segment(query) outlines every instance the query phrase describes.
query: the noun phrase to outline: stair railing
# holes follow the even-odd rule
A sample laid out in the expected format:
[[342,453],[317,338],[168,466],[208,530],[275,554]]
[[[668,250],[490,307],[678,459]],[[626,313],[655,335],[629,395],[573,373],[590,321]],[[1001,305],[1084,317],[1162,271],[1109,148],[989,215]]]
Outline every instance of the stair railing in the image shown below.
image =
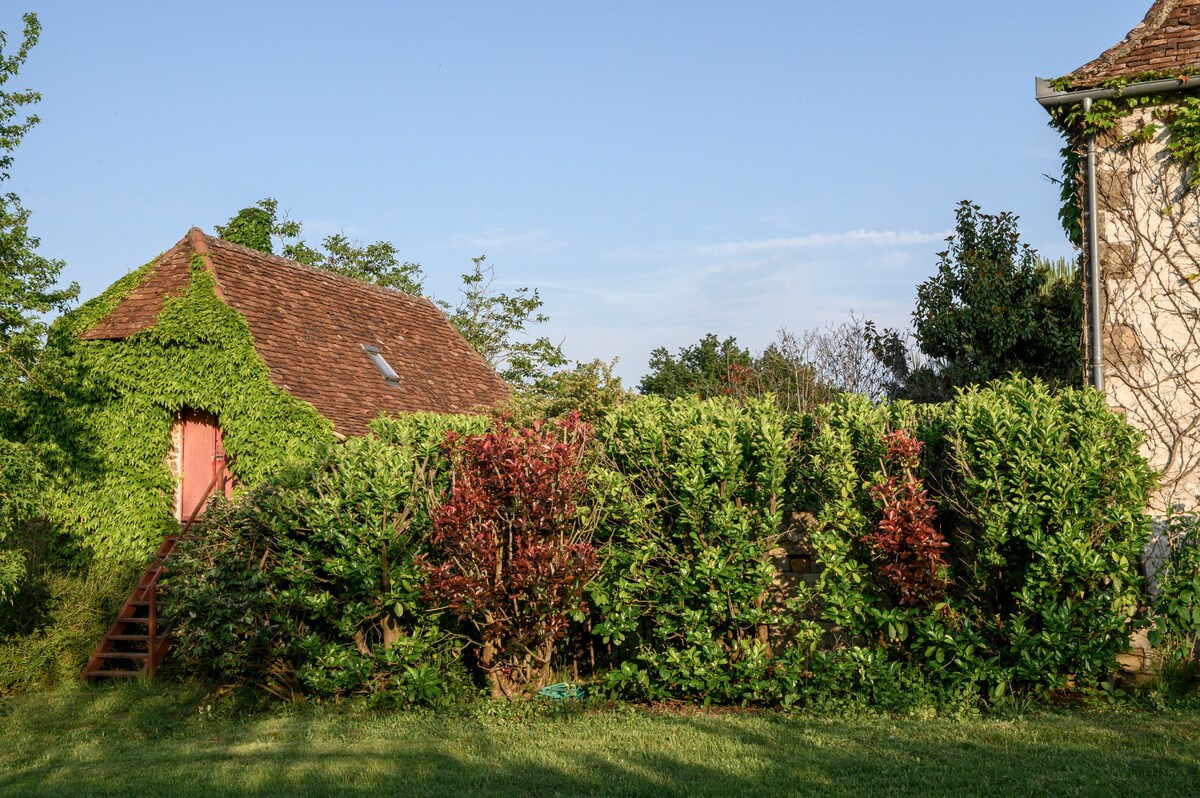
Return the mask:
[[[152,676],[165,652],[158,652],[157,629],[157,587],[163,563],[173,550],[174,546],[163,555],[163,560],[152,575],[144,591],[148,604],[148,629],[146,675]],[[218,483],[224,481],[225,469],[221,467],[216,469],[212,479],[201,498],[181,528],[176,543],[188,534],[201,514]]]

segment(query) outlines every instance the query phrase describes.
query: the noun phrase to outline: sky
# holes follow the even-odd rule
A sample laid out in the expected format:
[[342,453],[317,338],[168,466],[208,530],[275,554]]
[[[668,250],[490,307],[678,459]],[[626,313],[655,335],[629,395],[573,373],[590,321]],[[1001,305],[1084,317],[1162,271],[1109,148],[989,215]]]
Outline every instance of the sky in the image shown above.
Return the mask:
[[808,2],[295,2],[28,2],[0,8],[9,53],[20,40],[22,10],[36,11],[45,30],[12,88],[40,90],[39,124],[18,148],[8,188],[22,197],[44,255],[64,260],[63,280],[77,282],[85,299],[173,245],[194,225],[208,232],[263,196],[276,197],[312,244],[337,231],[362,242],[392,241],[405,259],[423,264],[428,293],[453,302],[472,257],[486,254],[500,290],[536,287],[551,320],[540,328],[577,361],[620,358],[615,372],[635,388],[655,347],[676,351],[710,332],[760,351],[784,328],[797,332],[847,321],[851,312],[885,326],[907,327],[918,283],[933,274],[960,199],[1019,215],[1023,239],[1047,257],[1073,255],[1056,218],[1060,139],[1034,98],[1034,77],[1067,74],[1122,38],[1144,16],[1151,0],[951,0]]

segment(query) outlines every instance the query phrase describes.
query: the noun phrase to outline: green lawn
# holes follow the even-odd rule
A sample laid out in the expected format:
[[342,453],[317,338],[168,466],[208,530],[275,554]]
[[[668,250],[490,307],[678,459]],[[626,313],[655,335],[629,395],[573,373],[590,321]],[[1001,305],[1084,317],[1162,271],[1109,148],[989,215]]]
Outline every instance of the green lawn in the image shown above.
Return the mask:
[[757,796],[762,795],[1023,795],[1179,796],[1200,794],[1200,712],[1131,713],[1039,713],[1019,719],[820,719],[773,714],[670,715],[620,709],[521,720],[398,712],[293,711],[238,720],[217,719],[167,687],[129,686],[120,688],[70,689],[0,700],[0,795],[447,795]]

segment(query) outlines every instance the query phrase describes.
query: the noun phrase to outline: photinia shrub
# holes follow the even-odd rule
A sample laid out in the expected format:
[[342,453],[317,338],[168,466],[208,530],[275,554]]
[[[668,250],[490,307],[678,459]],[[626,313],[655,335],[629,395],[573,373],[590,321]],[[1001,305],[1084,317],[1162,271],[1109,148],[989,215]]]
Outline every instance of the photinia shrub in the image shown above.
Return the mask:
[[581,461],[591,428],[572,414],[552,423],[538,421],[527,427],[515,427],[509,419],[498,418],[487,433],[475,435],[446,434],[446,450],[453,474],[448,498],[434,512],[429,554],[419,559],[426,574],[426,590],[431,599],[443,604],[473,632],[478,661],[495,697],[513,697],[546,684],[557,642],[565,636],[572,617],[583,616],[583,589],[598,570],[598,558],[578,509],[586,487],[586,474]]
[[923,444],[907,431],[897,430],[882,437],[885,448],[881,480],[871,485],[868,492],[881,509],[882,516],[873,529],[862,537],[879,563],[879,573],[896,593],[900,604],[908,606],[927,606],[945,593],[948,583],[946,562],[942,554],[948,543],[933,525],[936,509],[917,474]]

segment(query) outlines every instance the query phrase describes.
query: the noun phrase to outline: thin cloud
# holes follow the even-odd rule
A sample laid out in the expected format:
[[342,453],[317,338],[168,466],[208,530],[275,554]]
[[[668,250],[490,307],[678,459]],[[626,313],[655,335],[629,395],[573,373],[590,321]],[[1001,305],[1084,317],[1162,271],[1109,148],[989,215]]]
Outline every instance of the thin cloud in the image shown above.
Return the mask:
[[879,231],[861,229],[834,233],[816,233],[802,236],[701,244],[659,244],[627,247],[605,253],[606,258],[620,260],[692,257],[733,258],[746,257],[771,257],[794,252],[834,246],[856,246],[891,247],[921,245],[943,241],[950,235],[950,231],[929,232],[921,231]]
[[719,257],[736,257],[750,255],[783,253],[792,251],[840,245],[899,246],[921,245],[945,240],[949,232],[885,231],[858,230],[829,234],[811,234],[806,236],[768,239],[756,241],[730,242],[698,246],[695,250],[697,254]]

